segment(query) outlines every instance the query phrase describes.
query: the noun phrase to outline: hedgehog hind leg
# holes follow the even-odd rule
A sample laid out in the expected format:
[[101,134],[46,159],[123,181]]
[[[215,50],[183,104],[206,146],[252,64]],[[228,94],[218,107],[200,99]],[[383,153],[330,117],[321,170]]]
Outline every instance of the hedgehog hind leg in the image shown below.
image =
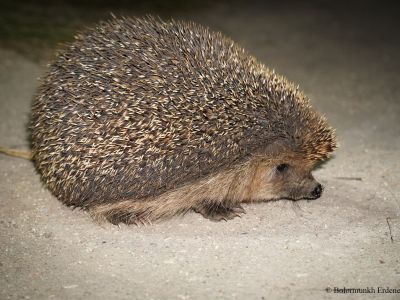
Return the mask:
[[121,202],[101,204],[95,206],[89,209],[89,212],[93,219],[99,222],[107,221],[115,225],[122,223],[129,225],[144,225],[151,224],[159,219],[170,217],[177,213],[166,210],[160,210],[159,205],[150,201],[133,201],[127,200]]
[[230,220],[236,217],[241,217],[241,213],[242,214],[246,213],[242,206],[238,203],[220,202],[215,202],[203,201],[197,205],[194,209],[195,212],[200,213],[204,217],[212,221],[218,222],[219,221],[226,220],[224,221]]

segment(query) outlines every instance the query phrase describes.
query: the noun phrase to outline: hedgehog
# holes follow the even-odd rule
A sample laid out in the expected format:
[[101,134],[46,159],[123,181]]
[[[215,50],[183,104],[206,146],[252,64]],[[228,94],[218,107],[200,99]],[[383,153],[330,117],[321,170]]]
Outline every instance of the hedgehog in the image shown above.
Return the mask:
[[31,131],[33,160],[45,184],[56,197],[66,205],[85,209],[95,220],[131,224],[145,224],[193,211],[213,221],[229,220],[245,213],[242,203],[284,199],[295,200],[320,198],[323,188],[313,177],[311,172],[317,164],[329,158],[336,146],[335,130],[327,124],[326,119],[311,107],[309,98],[296,86],[269,69],[229,38],[194,23],[174,20],[164,21],[156,17],[148,16],[143,18],[112,18],[80,33],[57,54],[39,88],[32,107]]

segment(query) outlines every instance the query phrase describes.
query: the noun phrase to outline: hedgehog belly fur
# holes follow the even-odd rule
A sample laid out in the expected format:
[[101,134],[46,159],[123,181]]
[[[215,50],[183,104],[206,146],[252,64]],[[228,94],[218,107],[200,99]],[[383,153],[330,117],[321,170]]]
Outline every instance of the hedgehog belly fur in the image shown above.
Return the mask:
[[[250,198],[248,194],[251,189],[251,177],[252,172],[251,163],[248,162],[233,169],[206,178],[194,183],[188,184],[177,189],[164,193],[159,196],[140,201],[126,200],[120,202],[95,205],[89,209],[90,213],[95,220],[99,222],[108,221],[114,224],[122,223],[138,225],[152,223],[158,220],[167,218],[193,210],[203,214],[204,217],[215,220],[219,220],[225,218],[233,218],[243,211],[241,208],[240,203]],[[220,214],[216,211],[211,211],[218,209],[232,209],[231,214]],[[204,207],[209,209],[203,212]]]

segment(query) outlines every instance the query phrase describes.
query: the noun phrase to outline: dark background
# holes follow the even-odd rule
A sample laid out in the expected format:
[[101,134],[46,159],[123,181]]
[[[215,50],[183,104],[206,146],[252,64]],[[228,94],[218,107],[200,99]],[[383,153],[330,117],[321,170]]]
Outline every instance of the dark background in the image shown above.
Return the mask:
[[[400,24],[398,14],[398,7],[389,1],[330,1],[326,0],[312,1],[261,1],[183,0],[154,0],[144,1],[122,0],[118,1],[106,0],[19,0],[1,0],[0,5],[0,40],[3,47],[10,47],[37,59],[45,57],[46,53],[61,42],[71,41],[77,30],[82,30],[85,26],[90,25],[98,21],[110,18],[110,13],[120,16],[138,16],[148,14],[158,15],[163,18],[193,19],[197,16],[221,14],[234,14],[244,15],[266,11],[270,13],[277,12],[298,12],[311,11],[310,18],[321,16],[329,16],[325,24],[317,29],[329,35],[333,28],[337,34],[341,34],[346,38],[349,32],[357,29],[358,36],[351,37],[366,43],[378,43],[387,44],[399,42]],[[224,30],[222,25],[215,29]],[[204,25],[208,25],[207,20],[203,20]],[[282,27],[288,26],[282,23]]]

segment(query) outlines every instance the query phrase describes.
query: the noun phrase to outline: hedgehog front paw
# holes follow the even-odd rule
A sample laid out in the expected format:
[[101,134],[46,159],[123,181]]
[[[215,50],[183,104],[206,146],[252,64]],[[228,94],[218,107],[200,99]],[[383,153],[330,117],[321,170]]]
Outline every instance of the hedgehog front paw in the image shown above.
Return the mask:
[[232,219],[236,217],[241,217],[240,213],[241,214],[246,213],[242,206],[238,204],[230,206],[222,203],[208,203],[194,209],[197,212],[201,214],[206,218],[212,221],[218,222],[222,220],[227,221]]

